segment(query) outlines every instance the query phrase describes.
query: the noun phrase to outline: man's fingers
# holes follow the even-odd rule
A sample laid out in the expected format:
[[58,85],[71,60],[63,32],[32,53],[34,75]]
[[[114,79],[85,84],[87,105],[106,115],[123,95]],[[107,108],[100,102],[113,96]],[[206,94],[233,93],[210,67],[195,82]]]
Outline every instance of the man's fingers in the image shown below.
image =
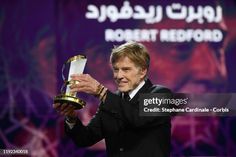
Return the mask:
[[74,116],[73,112],[74,114],[74,109],[70,109],[64,112],[65,117],[66,116]]
[[76,107],[72,105],[68,105],[66,109],[67,110],[75,110],[76,108]]
[[69,116],[74,117],[76,116],[76,112],[75,111],[76,107],[72,105],[64,103],[62,104],[58,103],[54,103],[56,104],[53,104],[53,108],[56,109],[56,110],[60,115],[65,116]]
[[53,103],[53,108],[58,109],[60,108],[60,103],[55,103],[54,105]]
[[54,109],[62,111],[70,109],[74,110],[76,108],[72,105],[66,104],[67,103],[62,104],[58,103],[54,103],[56,104],[53,104],[53,108],[56,108]]
[[80,74],[72,74],[70,77],[74,79],[77,79],[78,78]]
[[75,107],[74,106],[69,104],[64,104],[66,105],[63,104],[61,108],[61,111],[63,111],[67,112],[69,110],[75,110]]
[[73,88],[69,91],[74,92],[84,92],[89,93],[90,90],[89,89],[91,88],[87,87],[83,87],[79,88]]
[[65,103],[61,105],[61,109],[62,111],[66,109],[69,105]]
[[71,75],[72,80],[83,81],[87,82],[88,81],[92,78],[89,74],[78,74],[80,75],[76,74],[72,74],[74,75]]
[[83,82],[79,82],[78,84],[74,84],[70,85],[71,90],[72,89],[75,88],[79,88],[78,89],[83,87],[87,85],[89,83]]
[[89,87],[88,83],[84,82],[80,82],[79,84],[74,84],[70,86],[70,88],[71,90],[69,91],[73,92],[86,91],[87,91],[88,87]]
[[80,82],[77,84],[72,84],[70,87],[70,91],[73,92],[84,92],[90,94],[94,94],[92,95],[96,94],[97,90],[98,87],[100,83],[88,74],[82,74],[78,75],[72,75],[71,77],[74,82],[76,80]]
[[60,114],[66,116],[74,116],[75,114],[73,113],[75,113],[74,109],[76,108],[72,106],[73,107],[69,107],[64,110],[61,111]]

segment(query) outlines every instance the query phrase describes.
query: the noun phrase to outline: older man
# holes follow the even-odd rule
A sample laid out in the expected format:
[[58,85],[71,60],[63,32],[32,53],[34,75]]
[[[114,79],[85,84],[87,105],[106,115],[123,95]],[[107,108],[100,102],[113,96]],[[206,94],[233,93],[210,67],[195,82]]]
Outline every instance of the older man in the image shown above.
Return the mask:
[[170,140],[171,128],[170,117],[151,116],[149,117],[139,116],[139,95],[142,93],[171,93],[169,89],[159,85],[153,85],[147,75],[150,59],[147,49],[142,44],[135,42],[128,42],[113,49],[111,54],[110,61],[112,65],[114,78],[117,85],[118,91],[114,94],[88,74],[76,75],[72,75],[72,80],[79,81],[79,84],[71,85],[71,92],[84,92],[95,96],[99,98],[101,102],[98,110],[87,126],[84,126],[77,117],[73,106],[66,104],[54,104],[54,108],[66,117],[65,126],[66,132],[80,148],[92,145],[103,139],[105,139],[108,157],[154,157],[168,157],[170,154]]

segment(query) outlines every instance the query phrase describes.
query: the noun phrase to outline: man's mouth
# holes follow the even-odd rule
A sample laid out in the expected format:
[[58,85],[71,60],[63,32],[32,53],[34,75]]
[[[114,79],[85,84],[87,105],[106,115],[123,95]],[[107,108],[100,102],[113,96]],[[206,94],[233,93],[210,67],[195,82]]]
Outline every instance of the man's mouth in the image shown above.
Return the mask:
[[119,86],[123,86],[127,84],[128,82],[121,81],[119,82],[118,83]]

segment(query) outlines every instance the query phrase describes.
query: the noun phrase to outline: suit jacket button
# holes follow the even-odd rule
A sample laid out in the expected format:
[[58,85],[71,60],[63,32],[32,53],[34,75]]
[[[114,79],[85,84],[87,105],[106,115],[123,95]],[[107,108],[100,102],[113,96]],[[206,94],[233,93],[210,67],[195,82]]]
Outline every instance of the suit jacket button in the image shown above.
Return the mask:
[[124,151],[124,148],[121,148],[119,149],[121,153],[122,152]]

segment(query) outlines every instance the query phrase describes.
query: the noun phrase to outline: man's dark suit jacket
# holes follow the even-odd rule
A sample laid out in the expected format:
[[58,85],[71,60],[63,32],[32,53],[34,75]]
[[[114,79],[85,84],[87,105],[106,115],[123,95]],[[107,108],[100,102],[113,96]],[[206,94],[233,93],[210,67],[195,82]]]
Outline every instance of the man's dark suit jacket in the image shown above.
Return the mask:
[[145,84],[131,100],[127,101],[121,98],[120,94],[114,94],[109,91],[107,92],[107,96],[105,102],[100,104],[99,108],[95,115],[87,126],[84,126],[78,118],[75,126],[71,130],[65,123],[65,130],[67,135],[71,137],[74,142],[80,147],[90,146],[101,140],[105,138],[106,145],[106,149],[108,157],[168,157],[170,154],[170,144],[171,128],[170,117],[150,116],[151,117],[143,116],[139,116],[139,104],[138,99],[140,93],[170,93],[170,90],[162,86],[157,85],[153,85],[150,80],[146,80]]

